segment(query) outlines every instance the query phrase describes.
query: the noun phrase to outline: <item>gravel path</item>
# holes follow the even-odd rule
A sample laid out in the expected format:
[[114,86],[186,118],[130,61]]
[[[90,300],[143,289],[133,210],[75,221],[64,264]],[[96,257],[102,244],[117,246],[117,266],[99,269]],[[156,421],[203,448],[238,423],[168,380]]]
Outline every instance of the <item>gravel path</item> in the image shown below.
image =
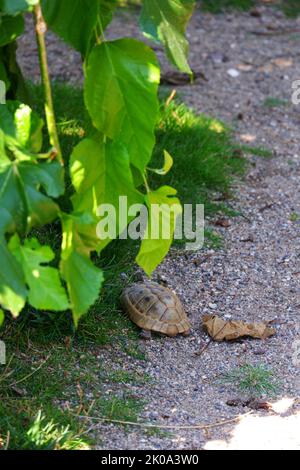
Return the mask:
[[[244,217],[233,218],[229,228],[219,228],[224,236],[224,248],[218,251],[206,250],[190,255],[170,256],[158,270],[169,282],[183,301],[193,326],[192,334],[187,338],[164,339],[160,338],[147,342],[141,341],[141,348],[145,351],[146,361],[134,360],[112,346],[101,353],[100,361],[117,366],[115,358],[124,370],[146,372],[153,380],[146,385],[104,385],[104,393],[124,393],[145,399],[146,405],[140,419],[144,422],[176,425],[220,422],[248,412],[248,407],[228,407],[225,401],[240,394],[232,385],[224,385],[217,380],[220,374],[246,363],[267,365],[271,367],[280,383],[278,412],[256,411],[246,416],[239,422],[202,430],[175,430],[159,435],[155,433],[148,434],[135,427],[125,429],[112,424],[98,425],[94,431],[101,449],[136,449],[273,448],[277,449],[300,448],[299,428],[300,420],[299,394],[300,390],[299,368],[292,362],[293,342],[300,339],[300,219],[292,222],[290,214],[300,213],[300,199],[299,106],[291,104],[292,82],[300,77],[299,47],[300,35],[300,21],[283,19],[282,14],[262,7],[254,17],[250,14],[230,14],[219,16],[198,13],[194,16],[190,30],[192,68],[203,71],[208,81],[199,79],[194,85],[180,88],[181,97],[198,111],[210,114],[234,124],[236,138],[241,141],[274,149],[274,159],[252,158],[253,164],[244,181],[236,185],[234,206],[242,212]],[[264,341],[247,340],[236,343],[211,343],[201,356],[194,355],[207,343],[207,336],[201,329],[201,316],[206,313],[217,313],[223,317],[250,321],[275,320],[276,335]],[[81,78],[77,71],[78,57],[73,53],[68,57],[68,51],[59,58],[67,73],[57,72],[60,78]],[[264,106],[264,101],[268,96],[288,101],[286,106],[271,108]],[[20,48],[20,54],[24,59],[27,37]],[[112,36],[122,25],[119,19],[112,30]],[[135,26],[128,25],[128,32],[135,31]],[[32,68],[27,65],[28,75]],[[59,49],[56,42],[52,47]]]

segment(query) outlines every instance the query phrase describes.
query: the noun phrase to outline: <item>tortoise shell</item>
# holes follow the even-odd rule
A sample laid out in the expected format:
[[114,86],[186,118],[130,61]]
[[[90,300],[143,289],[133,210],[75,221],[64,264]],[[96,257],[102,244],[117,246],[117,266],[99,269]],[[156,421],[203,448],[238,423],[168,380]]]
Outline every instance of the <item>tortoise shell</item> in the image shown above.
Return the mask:
[[122,305],[131,320],[144,330],[149,330],[162,333],[168,336],[174,336],[180,333],[185,334],[189,334],[190,326],[188,319],[181,303],[177,296],[169,289],[160,285],[152,283],[134,284],[124,289],[121,298]]

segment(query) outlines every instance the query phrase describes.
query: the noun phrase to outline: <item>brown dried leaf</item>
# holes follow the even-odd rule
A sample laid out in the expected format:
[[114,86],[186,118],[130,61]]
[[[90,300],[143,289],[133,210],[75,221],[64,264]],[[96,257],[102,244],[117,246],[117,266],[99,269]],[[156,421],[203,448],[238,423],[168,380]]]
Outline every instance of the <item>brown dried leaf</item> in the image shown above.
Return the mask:
[[[191,84],[191,79],[189,75],[179,72],[175,71],[171,70],[173,71],[168,71],[161,75],[161,84],[166,85],[182,86]],[[199,79],[208,82],[208,80],[204,73],[202,71],[198,70],[199,71],[193,71],[193,80],[195,81]]]
[[254,410],[265,410],[269,411],[272,410],[272,404],[268,401],[256,398],[245,399],[239,398],[235,398],[233,399],[227,400],[226,404],[232,407],[236,407],[240,406],[247,407]]
[[250,72],[253,68],[254,67],[250,64],[242,63],[240,64],[238,64],[236,68],[241,71],[244,72]]
[[283,69],[286,68],[291,67],[293,64],[293,59],[291,58],[277,58],[273,60],[272,59],[272,63],[279,68]]
[[204,315],[202,321],[203,319],[203,326],[214,341],[221,341],[225,340],[228,341],[237,339],[241,337],[248,336],[258,339],[264,339],[275,334],[276,330],[268,326],[268,322],[256,323],[248,323],[240,321],[233,321],[235,320],[226,321],[216,315]]
[[254,410],[264,410],[268,411],[272,410],[272,404],[269,402],[265,400],[255,398],[251,400],[247,403],[247,405],[248,407]]
[[219,226],[225,228],[231,227],[229,226],[231,225],[229,220],[224,218],[220,218],[218,219],[217,220],[213,222],[215,226]]
[[273,72],[273,68],[272,64],[268,63],[269,64],[266,64],[258,68],[258,71],[264,73],[269,74]]
[[250,143],[254,142],[257,138],[255,135],[249,134],[243,134],[241,135],[240,136],[240,137],[243,142]]

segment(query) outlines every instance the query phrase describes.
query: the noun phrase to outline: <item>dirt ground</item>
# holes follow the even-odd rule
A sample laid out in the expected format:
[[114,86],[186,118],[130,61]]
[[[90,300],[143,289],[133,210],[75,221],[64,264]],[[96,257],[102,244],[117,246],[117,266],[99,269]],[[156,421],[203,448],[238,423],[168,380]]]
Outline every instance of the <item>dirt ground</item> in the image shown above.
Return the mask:
[[[105,384],[105,393],[127,393],[145,400],[146,404],[139,421],[177,427],[159,433],[136,427],[123,427],[91,421],[99,449],[267,449],[300,449],[300,407],[299,402],[300,382],[295,345],[300,336],[300,223],[295,214],[300,214],[300,154],[299,150],[300,106],[292,104],[292,82],[300,78],[300,20],[286,20],[281,13],[260,7],[255,17],[248,13],[213,15],[196,12],[189,29],[192,68],[203,73],[207,80],[199,78],[193,85],[178,87],[179,96],[196,110],[222,119],[234,126],[236,139],[244,143],[271,148],[274,152],[274,159],[251,158],[252,165],[244,181],[236,183],[234,205],[244,216],[231,219],[230,227],[217,229],[224,235],[224,247],[219,250],[205,250],[195,253],[168,257],[156,272],[166,278],[183,302],[192,324],[192,334],[187,338],[162,339],[140,342],[147,360],[134,360],[112,346],[104,350],[99,360],[115,366],[121,365],[124,370],[145,372],[153,379],[145,385]],[[242,394],[234,387],[219,382],[220,375],[245,363],[267,365],[272,369],[280,385],[277,393],[275,411],[254,411],[242,406],[229,407],[226,401]],[[251,321],[274,320],[276,335],[264,341],[246,340],[233,343],[211,343],[201,356],[196,354],[209,340],[201,328],[201,317],[208,313],[216,313],[224,318]],[[54,63],[54,77],[75,82],[81,81],[80,58],[66,47],[62,50],[60,44],[50,36],[50,58]],[[32,63],[31,33],[21,40],[19,56],[28,77],[37,78],[37,64]],[[134,17],[127,17],[124,12],[110,28],[110,37],[122,36],[126,20],[126,35],[138,35]],[[267,107],[266,98],[284,100],[281,106]],[[194,429],[196,425],[210,425],[223,422],[220,426]],[[158,55],[162,58],[162,49],[157,46]],[[240,420],[226,422],[243,414]],[[178,426],[191,426],[181,430]]]

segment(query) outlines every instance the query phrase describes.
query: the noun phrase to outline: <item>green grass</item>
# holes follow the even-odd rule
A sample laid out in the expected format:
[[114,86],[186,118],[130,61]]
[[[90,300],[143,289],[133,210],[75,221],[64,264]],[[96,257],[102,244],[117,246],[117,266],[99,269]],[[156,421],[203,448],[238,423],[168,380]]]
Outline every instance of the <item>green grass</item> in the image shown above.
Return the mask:
[[61,413],[56,406],[45,404],[42,405],[34,399],[24,399],[19,398],[11,399],[1,400],[0,407],[0,449],[17,450],[81,450],[90,448],[91,441],[88,436],[84,436],[84,429],[81,423],[77,420],[68,412]]
[[178,195],[182,202],[191,204],[200,203],[205,204],[205,211],[208,216],[220,212],[225,212],[230,209],[224,202],[218,203],[213,201],[213,193],[228,193],[236,176],[243,175],[247,166],[247,161],[242,154],[237,153],[238,145],[232,140],[232,132],[225,124],[218,120],[204,115],[197,115],[190,109],[183,104],[173,101],[167,105],[163,103],[161,107],[161,117],[158,125],[157,136],[158,142],[150,166],[158,168],[162,166],[162,157],[164,148],[170,153],[174,161],[173,169],[163,178],[153,174],[150,183],[154,186],[162,183],[169,184],[178,190]]
[[273,151],[265,147],[261,147],[261,146],[256,147],[241,145],[241,150],[248,154],[250,154],[267,159],[273,158],[274,154]]
[[293,211],[290,215],[290,221],[295,222],[299,220],[300,219],[300,215],[298,213],[294,212]]
[[284,2],[283,0],[281,7],[286,16],[291,18],[295,18],[300,15],[300,4],[299,0],[285,0]]
[[89,448],[88,444],[81,438],[76,436],[70,429],[70,425],[64,426],[60,426],[51,419],[49,422],[40,410],[36,416],[25,435],[26,439],[22,448],[25,449],[27,448],[31,450],[88,450]]
[[109,420],[128,421],[137,422],[138,417],[143,408],[143,401],[130,397],[119,398],[118,396],[111,398],[103,398],[99,400],[97,404],[102,416]]
[[249,364],[245,364],[228,372],[221,377],[221,382],[231,384],[240,391],[248,393],[251,396],[255,396],[259,397],[264,394],[272,395],[276,395],[279,389],[278,381],[276,379],[272,370],[263,364],[255,365]]
[[288,104],[290,103],[286,100],[281,99],[274,97],[268,97],[264,100],[263,105],[264,106],[270,108],[282,107],[290,105]]
[[[0,367],[0,446],[11,449],[34,448],[63,448],[89,445],[90,441],[84,433],[90,424],[77,418],[76,414],[90,414],[91,398],[86,398],[90,393],[94,402],[92,412],[93,416],[136,421],[142,405],[139,399],[128,396],[122,397],[113,393],[108,398],[104,398],[103,383],[108,381],[113,387],[126,386],[131,383],[150,386],[149,377],[123,371],[120,359],[116,356],[113,371],[101,364],[101,353],[106,344],[114,344],[124,353],[139,361],[145,360],[145,356],[139,345],[137,329],[120,310],[119,299],[124,283],[120,273],[127,273],[129,283],[134,279],[134,260],[138,247],[136,242],[124,240],[112,242],[94,262],[104,270],[105,284],[98,300],[81,322],[78,331],[75,331],[69,313],[39,312],[27,307],[17,320],[7,318],[0,332],[0,339],[5,339],[8,364]],[[153,187],[171,183],[176,188],[183,203],[205,203],[207,216],[225,212],[230,216],[236,215],[225,200],[214,202],[216,194],[228,198],[234,178],[242,176],[247,166],[244,149],[234,143],[229,129],[222,122],[203,115],[198,116],[185,106],[174,101],[167,106],[163,101],[157,129],[158,141],[151,166],[161,166],[164,147],[170,152],[174,159],[174,166],[167,177],[152,176],[150,182]],[[91,131],[92,126],[83,104],[81,91],[70,86],[54,84],[54,100],[58,121],[58,129],[66,163],[74,145]],[[61,242],[60,225],[56,222],[33,233],[43,243],[50,244],[55,252],[57,262]],[[42,88],[30,85],[38,113],[43,113]],[[59,201],[62,208],[68,210],[72,186],[67,179],[67,195]],[[217,246],[221,243],[219,236],[213,232],[208,232],[211,243]]]

